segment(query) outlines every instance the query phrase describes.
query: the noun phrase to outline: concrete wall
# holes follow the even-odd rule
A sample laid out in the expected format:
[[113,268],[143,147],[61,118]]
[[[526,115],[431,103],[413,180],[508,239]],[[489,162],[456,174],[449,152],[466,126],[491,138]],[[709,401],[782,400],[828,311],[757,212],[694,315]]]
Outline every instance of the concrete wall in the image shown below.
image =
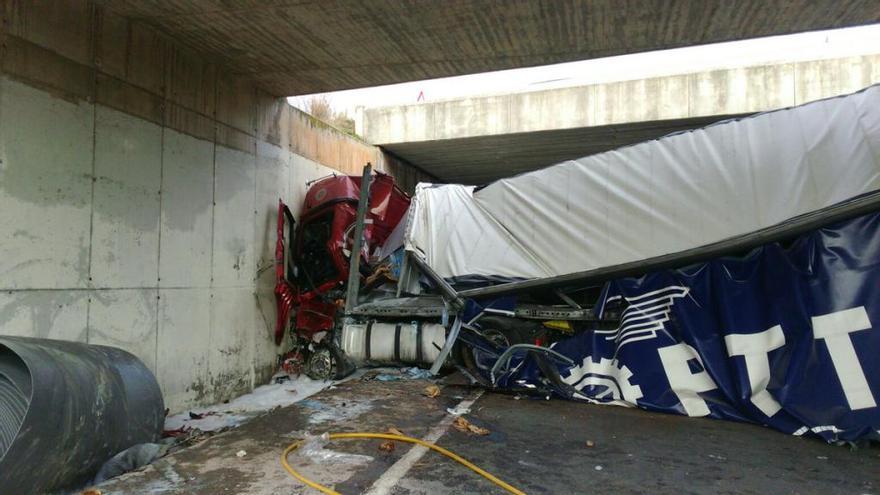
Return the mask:
[[865,56],[731,69],[514,94],[478,97],[401,106],[362,109],[356,120],[357,132],[372,143],[381,145],[553,130],[696,118],[717,115],[735,115],[776,109],[855,91],[880,81],[880,55]]
[[374,148],[332,129],[182,47],[141,24],[113,15],[86,1],[37,2],[2,0],[0,105],[0,333],[72,340],[120,347],[137,355],[156,373],[168,406],[174,411],[230,399],[265,381],[273,370],[278,349],[272,340],[274,325],[273,271],[275,214],[279,197],[297,208],[305,192],[305,181],[335,172],[357,173],[368,160],[381,169],[395,169],[408,186],[421,176]]

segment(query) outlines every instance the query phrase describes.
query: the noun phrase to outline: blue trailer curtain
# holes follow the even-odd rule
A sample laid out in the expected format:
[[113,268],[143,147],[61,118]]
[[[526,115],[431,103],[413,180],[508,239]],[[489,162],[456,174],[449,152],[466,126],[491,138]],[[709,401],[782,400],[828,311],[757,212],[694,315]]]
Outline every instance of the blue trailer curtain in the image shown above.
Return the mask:
[[[829,441],[880,437],[880,213],[873,213],[810,232],[787,245],[767,244],[741,257],[722,258],[680,269],[668,270],[612,281],[604,288],[600,311],[621,313],[620,325],[613,329],[585,331],[554,345],[553,349],[574,360],[575,366],[557,365],[564,387],[556,389],[568,398],[695,416],[701,416],[761,423],[793,435],[816,434]],[[503,386],[521,386],[539,382],[543,374],[530,357],[496,381]]]

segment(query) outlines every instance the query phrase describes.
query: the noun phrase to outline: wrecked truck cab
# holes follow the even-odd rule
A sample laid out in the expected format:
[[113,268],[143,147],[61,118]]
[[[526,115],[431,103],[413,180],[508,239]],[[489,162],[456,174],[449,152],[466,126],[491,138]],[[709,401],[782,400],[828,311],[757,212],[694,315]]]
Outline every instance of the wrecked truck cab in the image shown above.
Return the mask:
[[[390,176],[379,173],[373,176],[368,166],[363,177],[330,176],[311,183],[304,202],[300,221],[295,223],[289,208],[280,200],[276,248],[277,302],[276,342],[280,344],[287,334],[293,348],[284,358],[287,368],[320,379],[343,376],[360,366],[383,365],[429,365],[436,374],[442,366],[456,366],[477,381],[482,373],[476,357],[482,347],[477,343],[482,338],[501,352],[511,346],[530,345],[528,353],[545,365],[543,353],[554,359],[547,346],[571,334],[585,322],[596,322],[591,306],[602,287],[580,287],[566,295],[561,292],[533,295],[523,294],[516,298],[490,302],[467,301],[470,309],[459,315],[466,304],[444,278],[439,277],[418,255],[404,250],[408,216],[413,214],[409,196],[398,188]],[[354,246],[359,215],[362,219],[361,249]],[[361,205],[362,184],[366,183],[368,201]],[[352,265],[358,265],[358,277],[350,277]],[[475,334],[456,342],[460,332]],[[360,258],[352,260],[351,252],[360,251]]]
[[[276,289],[277,316],[275,334],[276,344],[281,344],[286,334],[291,339],[293,349],[286,358],[296,362],[289,365],[301,368],[314,378],[327,378],[338,374],[337,363],[343,359],[334,342],[339,310],[345,296],[345,285],[349,277],[355,227],[362,177],[332,175],[310,183],[303,205],[299,223],[295,221],[288,206],[279,199],[276,254]],[[411,198],[394,183],[392,176],[379,173],[373,178],[369,192],[369,208],[366,213],[359,273],[364,278],[372,275],[371,258],[406,213]]]
[[[296,230],[296,237],[292,254],[293,263],[300,271],[297,281],[301,287],[326,288],[333,284],[343,283],[347,280],[361,183],[361,177],[345,176],[329,176],[312,184],[306,195],[300,222]],[[410,202],[409,196],[398,187],[391,176],[379,173],[373,179],[370,189],[369,207],[364,228],[364,243],[361,252],[364,275],[370,274],[369,259],[374,250],[384,242],[406,212]]]

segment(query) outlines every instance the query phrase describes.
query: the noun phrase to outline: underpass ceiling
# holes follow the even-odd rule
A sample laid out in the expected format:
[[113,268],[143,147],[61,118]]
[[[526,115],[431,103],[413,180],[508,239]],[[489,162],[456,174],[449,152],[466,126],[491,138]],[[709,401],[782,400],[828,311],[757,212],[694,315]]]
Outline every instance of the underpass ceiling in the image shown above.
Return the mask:
[[880,2],[869,0],[518,0],[501,1],[475,0],[426,1],[410,0],[329,0],[307,1],[277,0],[98,0],[108,8],[120,14],[149,23],[193,49],[205,54],[235,73],[245,75],[276,96],[305,94],[555,63],[732,40],[880,22]]
[[415,165],[444,182],[480,185],[499,179],[541,168],[567,160],[574,159],[657,138],[672,133],[702,127],[734,116],[721,116],[705,117],[557,130],[496,135],[384,145],[384,149]]

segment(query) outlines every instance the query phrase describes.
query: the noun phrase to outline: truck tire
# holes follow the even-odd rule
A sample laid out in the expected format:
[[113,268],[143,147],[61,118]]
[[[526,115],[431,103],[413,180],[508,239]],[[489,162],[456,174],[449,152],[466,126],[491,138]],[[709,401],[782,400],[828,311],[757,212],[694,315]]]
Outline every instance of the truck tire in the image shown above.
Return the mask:
[[489,316],[481,318],[478,323],[484,336],[494,343],[504,347],[517,344],[528,343],[532,343],[541,330],[540,326],[532,322],[509,317],[497,316]]
[[[478,322],[481,328],[481,333],[490,341],[504,348],[512,345],[524,343],[532,343],[541,330],[538,324],[513,318],[500,316],[482,317]],[[468,373],[482,385],[491,388],[491,384],[482,374],[475,362],[472,349],[463,343],[458,343],[457,355],[459,361]]]

